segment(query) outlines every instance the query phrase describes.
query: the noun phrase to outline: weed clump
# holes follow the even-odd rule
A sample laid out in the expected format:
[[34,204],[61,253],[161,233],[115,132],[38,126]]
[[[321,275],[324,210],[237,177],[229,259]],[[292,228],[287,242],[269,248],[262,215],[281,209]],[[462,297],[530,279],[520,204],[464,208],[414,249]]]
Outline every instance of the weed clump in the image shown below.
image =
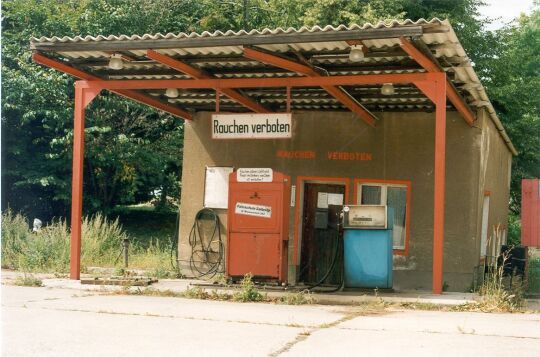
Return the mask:
[[485,312],[512,312],[520,310],[523,305],[523,294],[521,285],[516,286],[506,287],[503,281],[502,271],[503,267],[499,267],[495,272],[489,273],[479,290],[480,300],[477,304],[480,311]]
[[189,287],[182,293],[182,297],[193,299],[201,299],[205,300],[209,298],[209,294],[205,290],[200,287],[195,286],[197,287],[189,288]]
[[19,286],[34,287],[42,287],[43,285],[42,280],[41,280],[37,278],[32,275],[27,275],[25,274],[24,276],[20,276],[15,279],[14,284],[15,285]]
[[483,282],[478,291],[480,298],[478,302],[462,305],[462,308],[466,308],[470,311],[473,310],[485,312],[512,312],[519,311],[523,306],[523,287],[521,282],[517,284],[508,285],[505,280],[504,271],[504,267],[508,258],[507,252],[501,256],[502,263],[489,268],[489,270],[485,277]]
[[277,302],[288,305],[297,305],[312,304],[316,303],[316,300],[312,293],[308,290],[304,290],[299,292],[287,294],[279,298]]
[[233,300],[239,302],[256,302],[263,301],[264,297],[257,289],[254,284],[252,279],[252,275],[249,273],[244,276],[244,277],[241,283],[240,290],[233,294]]

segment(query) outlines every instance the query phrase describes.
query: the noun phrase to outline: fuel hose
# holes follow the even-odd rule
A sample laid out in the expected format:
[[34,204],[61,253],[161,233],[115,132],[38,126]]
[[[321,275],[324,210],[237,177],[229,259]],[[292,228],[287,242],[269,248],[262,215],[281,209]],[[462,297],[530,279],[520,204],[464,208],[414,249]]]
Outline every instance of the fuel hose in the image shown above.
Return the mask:
[[191,248],[191,253],[189,262],[191,271],[194,277],[200,279],[210,279],[218,273],[223,273],[224,251],[224,247],[221,235],[221,225],[219,217],[214,210],[207,208],[203,208],[197,212],[189,237],[189,244]]

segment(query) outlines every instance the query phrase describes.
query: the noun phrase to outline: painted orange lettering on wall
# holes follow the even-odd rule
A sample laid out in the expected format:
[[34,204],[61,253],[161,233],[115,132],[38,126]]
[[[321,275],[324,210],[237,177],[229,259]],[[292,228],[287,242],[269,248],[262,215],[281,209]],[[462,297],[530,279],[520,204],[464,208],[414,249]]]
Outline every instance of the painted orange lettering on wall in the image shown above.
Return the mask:
[[329,160],[354,161],[371,161],[372,159],[372,153],[364,152],[350,152],[334,151],[332,152],[327,152],[327,156]]
[[291,150],[293,151],[285,150],[277,150],[276,152],[276,156],[280,158],[293,159],[315,159],[317,154],[313,151],[307,150],[303,151],[299,150]]

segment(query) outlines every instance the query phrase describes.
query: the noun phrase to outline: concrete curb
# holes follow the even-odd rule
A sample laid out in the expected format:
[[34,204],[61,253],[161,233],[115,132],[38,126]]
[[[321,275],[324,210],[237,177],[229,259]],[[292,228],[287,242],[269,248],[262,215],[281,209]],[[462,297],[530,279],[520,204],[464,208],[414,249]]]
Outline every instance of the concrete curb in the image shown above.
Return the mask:
[[[479,295],[472,293],[464,293],[446,292],[441,295],[435,295],[425,291],[400,291],[392,293],[385,292],[380,294],[361,292],[348,291],[330,294],[318,293],[311,294],[316,304],[325,305],[340,305],[351,306],[370,302],[403,303],[430,304],[444,306],[456,306],[475,302],[479,300]],[[71,289],[73,290],[103,293],[117,292],[125,288],[121,286],[97,285],[83,285],[80,281],[63,278],[54,278],[52,274],[34,274],[41,279],[45,288]],[[182,292],[189,288],[199,287],[207,292],[211,292],[215,290],[225,293],[233,294],[239,288],[230,288],[219,286],[205,285],[209,282],[191,279],[162,279],[148,287],[160,291]],[[298,290],[277,291],[258,288],[258,290],[272,298],[280,298],[291,294],[298,293]],[[2,284],[8,284],[19,276],[23,277],[24,273],[11,271],[2,271]],[[540,311],[540,299],[526,299],[528,309]]]

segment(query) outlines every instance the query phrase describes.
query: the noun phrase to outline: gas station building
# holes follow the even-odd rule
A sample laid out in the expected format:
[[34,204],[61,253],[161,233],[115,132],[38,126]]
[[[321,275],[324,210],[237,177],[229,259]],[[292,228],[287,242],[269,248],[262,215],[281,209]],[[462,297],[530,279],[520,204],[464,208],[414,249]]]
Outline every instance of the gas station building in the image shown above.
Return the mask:
[[[505,242],[512,156],[517,154],[452,27],[447,20],[395,21],[361,26],[288,29],[190,34],[57,38],[35,38],[30,42],[34,61],[80,78],[76,85],[72,230],[72,278],[79,279],[81,234],[84,107],[103,90],[108,90],[185,119],[178,261],[184,275],[192,275],[193,246],[190,236],[201,209],[210,207],[217,214],[225,252],[231,210],[228,199],[229,174],[241,168],[267,168],[288,178],[286,202],[282,202],[288,223],[282,238],[286,247],[286,281],[291,285],[315,282],[330,265],[333,233],[332,219],[343,205],[386,205],[393,209],[393,261],[394,289],[403,290],[464,291],[470,288],[484,259],[498,251]],[[320,212],[328,212],[328,226],[319,226]]]

